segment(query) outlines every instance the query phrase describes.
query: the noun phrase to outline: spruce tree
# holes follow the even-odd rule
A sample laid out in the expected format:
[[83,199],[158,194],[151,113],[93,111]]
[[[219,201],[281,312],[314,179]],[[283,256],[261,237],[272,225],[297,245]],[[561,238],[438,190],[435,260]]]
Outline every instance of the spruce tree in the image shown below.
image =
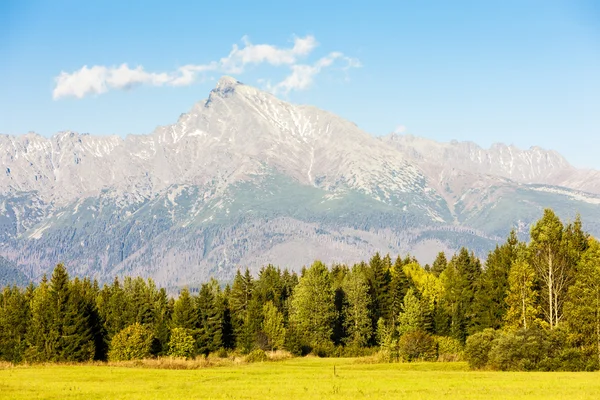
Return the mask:
[[181,291],[173,306],[172,323],[172,327],[177,328],[183,328],[193,332],[199,325],[198,316],[195,304],[194,305],[195,300],[190,294],[189,289],[185,286]]
[[312,347],[330,344],[333,332],[333,325],[335,318],[334,292],[331,283],[329,272],[323,263],[316,261],[308,268],[296,287],[292,299],[292,309],[290,317],[292,323],[304,336],[305,343]]
[[215,351],[222,347],[222,334],[221,330],[222,320],[222,313],[217,302],[217,293],[215,293],[209,284],[203,284],[196,300],[196,305],[199,322],[199,333],[197,341],[199,353],[207,355],[211,352]]
[[390,292],[390,271],[387,264],[381,257],[379,253],[376,253],[371,259],[369,263],[369,270],[368,274],[371,297],[372,297],[371,310],[371,314],[374,328],[376,324],[380,318],[384,318],[387,322],[391,321]]
[[6,286],[0,294],[0,360],[17,363],[23,360],[27,343],[26,338],[27,331],[30,321],[30,306],[26,294],[20,289],[15,286],[11,287]]
[[371,320],[369,313],[370,297],[368,291],[368,285],[363,272],[359,266],[354,266],[351,272],[345,275],[342,285],[344,293],[346,294],[347,302],[343,309],[345,330],[348,334],[345,344],[356,347],[362,347],[368,344],[372,336],[373,330]]
[[431,272],[437,277],[446,269],[448,263],[447,260],[446,256],[444,252],[439,252],[434,261],[431,268]]
[[487,328],[498,329],[502,326],[507,309],[506,297],[508,292],[509,286],[508,280],[511,266],[515,261],[517,257],[517,250],[519,243],[516,232],[512,230],[506,242],[489,253],[486,262],[486,266],[479,280],[475,302],[477,307],[476,314],[476,322],[477,330],[482,330]]

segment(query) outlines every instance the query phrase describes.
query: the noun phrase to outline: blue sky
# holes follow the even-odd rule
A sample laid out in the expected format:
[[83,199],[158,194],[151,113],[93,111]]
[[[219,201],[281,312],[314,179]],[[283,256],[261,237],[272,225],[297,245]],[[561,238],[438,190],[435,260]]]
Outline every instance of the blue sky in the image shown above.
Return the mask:
[[6,1],[0,2],[0,133],[18,134],[34,131],[47,136],[62,130],[107,134],[149,133],[158,125],[170,124],[206,96],[221,75],[232,75],[245,83],[276,92],[278,96],[296,103],[312,104],[353,121],[368,132],[378,136],[397,130],[441,141],[470,140],[486,147],[497,141],[525,148],[535,145],[557,150],[578,166],[600,168],[600,5],[599,1],[375,1],[231,2],[75,1]]

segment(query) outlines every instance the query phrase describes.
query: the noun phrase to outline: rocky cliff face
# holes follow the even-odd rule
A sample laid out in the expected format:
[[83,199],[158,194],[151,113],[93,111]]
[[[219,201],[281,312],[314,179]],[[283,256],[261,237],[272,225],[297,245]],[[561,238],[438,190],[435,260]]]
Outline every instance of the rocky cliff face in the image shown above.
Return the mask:
[[152,277],[164,285],[192,283],[214,276],[230,279],[239,265],[257,269],[266,262],[297,269],[317,258],[327,262],[357,262],[377,251],[403,254],[410,252],[428,262],[438,250],[453,250],[465,244],[483,254],[515,227],[525,234],[531,222],[539,217],[543,207],[551,206],[568,219],[580,211],[588,229],[596,230],[600,221],[597,171],[576,171],[559,154],[536,148],[525,151],[497,144],[487,151],[469,143],[442,144],[404,135],[375,139],[344,119],[313,107],[292,105],[266,93],[224,76],[208,96],[172,125],[158,128],[148,135],[98,137],[63,131],[49,139],[33,134],[0,137],[0,255],[17,264],[29,278],[37,279],[61,260],[77,273],[93,275],[104,281],[117,274],[136,274]]

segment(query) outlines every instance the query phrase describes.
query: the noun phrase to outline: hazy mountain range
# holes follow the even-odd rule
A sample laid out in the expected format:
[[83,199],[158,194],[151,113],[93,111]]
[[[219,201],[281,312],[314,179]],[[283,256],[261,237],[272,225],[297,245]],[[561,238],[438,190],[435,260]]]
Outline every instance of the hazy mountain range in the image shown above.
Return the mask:
[[473,143],[440,143],[408,135],[371,136],[352,123],[316,107],[293,105],[225,76],[208,95],[173,125],[160,127],[149,135],[101,136],[62,131],[49,139],[32,133],[20,136],[0,135],[0,258],[0,276],[37,279],[62,260],[72,272],[107,280],[116,275],[132,274],[152,277],[162,286],[195,283],[213,276],[230,279],[238,266],[256,269],[268,263],[296,269],[315,260],[350,263],[368,258],[375,251],[404,255],[409,252],[428,263],[439,250],[453,251],[464,244],[484,255],[514,227],[526,236],[531,222],[539,218],[544,207],[551,207],[566,220],[580,213],[587,231],[600,234],[600,171],[575,169],[560,154],[535,147],[525,150],[500,144],[484,150]]

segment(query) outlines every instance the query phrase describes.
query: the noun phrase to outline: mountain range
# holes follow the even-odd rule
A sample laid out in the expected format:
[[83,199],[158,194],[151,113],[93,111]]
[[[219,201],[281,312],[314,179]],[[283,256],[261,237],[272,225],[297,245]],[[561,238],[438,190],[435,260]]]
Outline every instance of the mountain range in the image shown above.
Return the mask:
[[311,106],[294,105],[229,77],[222,77],[206,99],[197,103],[173,125],[161,126],[149,135],[106,136],[61,132],[48,139],[32,132],[21,136],[0,135],[0,258],[0,275],[37,280],[59,262],[64,262],[72,273],[110,281],[115,275],[139,275],[153,278],[159,285],[170,286],[199,283],[213,276],[225,281],[232,278],[238,267],[248,267],[254,272],[268,263],[297,270],[315,260],[350,263],[366,259],[375,252],[410,255],[429,263],[439,251],[453,252],[464,245],[484,256],[513,229],[526,238],[530,224],[541,216],[543,208],[550,207],[568,221],[581,214],[585,230],[600,235],[600,171],[575,169],[559,153],[535,147],[525,150],[497,143],[486,150],[470,142],[441,143],[409,135],[372,136],[345,119]]

